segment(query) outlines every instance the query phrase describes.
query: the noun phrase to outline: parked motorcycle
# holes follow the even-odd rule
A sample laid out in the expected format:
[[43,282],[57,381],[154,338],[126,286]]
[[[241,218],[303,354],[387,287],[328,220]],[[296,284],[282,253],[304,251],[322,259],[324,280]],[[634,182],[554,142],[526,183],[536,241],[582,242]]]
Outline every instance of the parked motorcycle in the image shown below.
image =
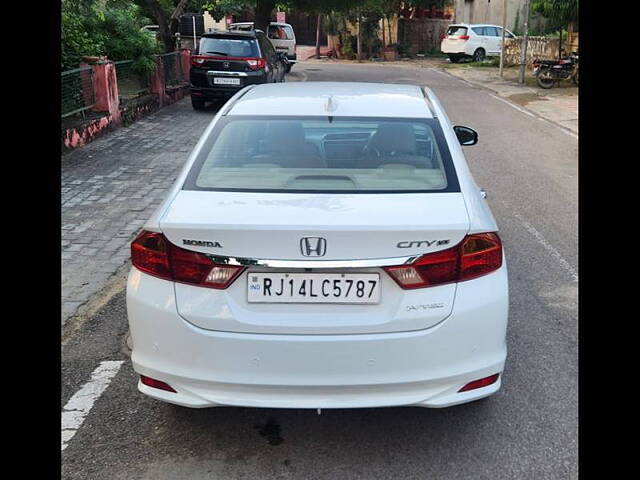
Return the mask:
[[563,80],[572,80],[574,84],[578,85],[578,53],[576,51],[568,57],[558,60],[540,60],[536,59],[533,63],[534,69],[533,73],[536,78],[537,83],[540,88],[546,89],[550,89],[557,83]]

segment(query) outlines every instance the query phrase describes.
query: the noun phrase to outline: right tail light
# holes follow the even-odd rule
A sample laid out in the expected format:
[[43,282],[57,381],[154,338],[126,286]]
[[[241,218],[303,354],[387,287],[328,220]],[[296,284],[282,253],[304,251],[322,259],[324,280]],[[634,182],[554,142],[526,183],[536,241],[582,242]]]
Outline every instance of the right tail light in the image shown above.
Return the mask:
[[460,244],[454,247],[434,253],[423,255],[412,263],[407,265],[384,267],[387,272],[402,289],[413,289],[429,287],[468,280],[488,274],[500,268],[502,264],[502,243],[496,232],[467,235]]

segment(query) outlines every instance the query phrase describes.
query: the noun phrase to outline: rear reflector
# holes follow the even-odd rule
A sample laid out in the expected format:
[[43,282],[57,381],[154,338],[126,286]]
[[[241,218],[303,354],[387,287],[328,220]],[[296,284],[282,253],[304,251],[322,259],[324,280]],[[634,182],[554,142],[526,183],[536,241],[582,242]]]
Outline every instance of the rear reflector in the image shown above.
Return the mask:
[[145,375],[140,375],[141,382],[146,385],[150,387],[159,389],[174,393],[177,393],[171,386],[164,382],[144,376]]
[[462,35],[458,37],[460,40],[468,40],[470,37],[467,35]]
[[146,273],[167,280],[194,285],[217,289],[225,289],[238,277],[245,267],[233,265],[219,264],[214,263],[206,254],[183,249],[174,245],[161,233],[142,231],[131,245],[131,259],[133,266]]
[[423,288],[468,280],[487,274],[496,270],[502,265],[502,247],[501,240],[495,232],[467,235],[458,246],[437,252],[421,256],[411,264],[387,267],[385,269],[401,288],[406,289]]
[[495,374],[490,376],[470,382],[463,386],[458,392],[458,393],[472,390],[488,386],[494,383],[498,380],[499,374]]

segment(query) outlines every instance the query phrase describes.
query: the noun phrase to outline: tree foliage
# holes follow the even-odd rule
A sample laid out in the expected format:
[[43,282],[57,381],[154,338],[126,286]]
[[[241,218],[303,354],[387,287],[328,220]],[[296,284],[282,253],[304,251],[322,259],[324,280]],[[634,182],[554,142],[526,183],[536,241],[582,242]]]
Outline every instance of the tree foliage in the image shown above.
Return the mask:
[[141,27],[149,23],[149,19],[144,17],[136,5],[126,1],[110,0],[62,0],[61,65],[62,70],[76,68],[84,56],[106,56],[111,60],[134,60],[133,69],[140,72],[151,71],[154,67],[153,55],[159,52],[155,39],[147,33],[140,31]]
[[540,14],[551,21],[559,27],[564,27],[571,23],[576,23],[578,20],[578,0],[533,0],[531,6],[531,11]]

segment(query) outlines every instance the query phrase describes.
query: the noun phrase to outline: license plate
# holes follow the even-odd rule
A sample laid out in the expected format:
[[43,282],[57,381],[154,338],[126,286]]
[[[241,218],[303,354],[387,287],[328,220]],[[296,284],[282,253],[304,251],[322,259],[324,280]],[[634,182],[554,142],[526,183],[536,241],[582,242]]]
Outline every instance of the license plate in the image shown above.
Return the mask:
[[233,85],[240,85],[240,79],[238,78],[216,78],[218,77],[214,78],[214,84]]
[[302,273],[248,273],[247,299],[248,303],[328,303],[351,304],[379,304],[381,291],[379,274],[346,274],[320,273],[316,274]]

